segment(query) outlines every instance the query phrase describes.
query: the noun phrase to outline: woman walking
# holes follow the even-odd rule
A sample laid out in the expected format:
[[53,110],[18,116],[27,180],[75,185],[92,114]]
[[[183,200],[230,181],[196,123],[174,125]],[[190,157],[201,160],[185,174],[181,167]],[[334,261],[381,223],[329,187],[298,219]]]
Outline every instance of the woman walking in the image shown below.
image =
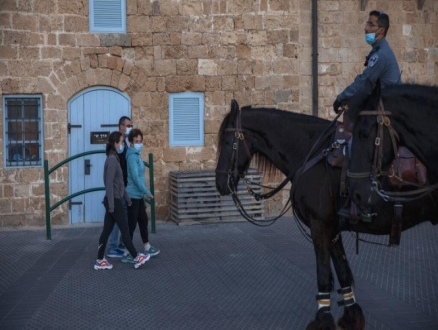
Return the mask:
[[139,267],[149,260],[150,256],[142,253],[138,253],[133,244],[129,232],[128,225],[124,219],[125,215],[124,207],[121,199],[124,198],[127,204],[131,206],[131,201],[125,189],[123,175],[117,153],[122,153],[124,149],[124,142],[123,135],[117,131],[111,133],[106,148],[106,154],[107,156],[104,167],[104,182],[106,193],[103,202],[106,210],[103,229],[99,239],[98,254],[94,267],[95,270],[104,269],[112,269],[112,265],[104,257],[107,242],[115,223],[117,223],[126,247],[134,258],[133,261],[135,269]]
[[[134,231],[138,222],[141,237],[144,245],[145,253],[146,253],[153,257],[159,254],[160,250],[149,243],[148,230],[148,219],[146,211],[146,205],[144,200],[144,196],[149,199],[155,198],[146,187],[145,166],[140,153],[143,147],[143,135],[140,129],[132,129],[128,136],[128,140],[130,144],[130,148],[128,148],[126,156],[127,162],[128,182],[126,190],[131,198],[132,204],[128,208],[128,213],[129,233],[132,241]],[[132,262],[133,258],[128,255],[122,258],[122,262]]]

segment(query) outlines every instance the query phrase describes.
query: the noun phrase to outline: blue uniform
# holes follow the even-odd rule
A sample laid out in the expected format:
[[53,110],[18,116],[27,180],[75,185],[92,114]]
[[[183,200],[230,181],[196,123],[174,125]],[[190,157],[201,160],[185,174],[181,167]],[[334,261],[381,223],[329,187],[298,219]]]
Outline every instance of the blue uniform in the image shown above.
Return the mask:
[[351,97],[360,91],[365,89],[367,78],[374,86],[377,80],[380,79],[382,89],[391,84],[400,84],[401,76],[399,67],[395,56],[386,39],[387,38],[382,38],[367,56],[366,67],[362,74],[357,76],[352,84],[347,87],[342,93],[337,96],[337,101],[341,102]]

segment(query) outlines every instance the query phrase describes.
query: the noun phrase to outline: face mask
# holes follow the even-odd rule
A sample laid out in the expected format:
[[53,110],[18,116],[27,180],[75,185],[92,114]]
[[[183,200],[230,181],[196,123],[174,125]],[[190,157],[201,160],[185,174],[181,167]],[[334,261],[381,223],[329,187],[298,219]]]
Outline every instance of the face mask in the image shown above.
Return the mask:
[[[376,37],[376,33],[369,33],[365,35],[365,39],[367,43],[367,44],[372,45],[376,42],[377,38]],[[379,30],[381,29],[377,30],[377,33]]]
[[134,144],[134,146],[135,150],[140,151],[142,150],[143,146],[143,144]]
[[123,153],[124,149],[124,145],[122,143],[117,150],[118,154],[119,154]]
[[132,129],[133,128],[129,127],[127,128],[126,129],[126,130],[124,134],[126,135],[124,136],[128,136]]

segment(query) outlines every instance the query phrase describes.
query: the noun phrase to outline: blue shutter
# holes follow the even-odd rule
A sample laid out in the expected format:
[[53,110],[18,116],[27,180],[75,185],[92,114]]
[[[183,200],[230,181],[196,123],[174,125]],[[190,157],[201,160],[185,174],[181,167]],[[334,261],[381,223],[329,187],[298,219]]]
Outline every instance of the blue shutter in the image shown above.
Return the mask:
[[179,93],[169,95],[169,140],[170,146],[204,146],[204,102],[203,93]]
[[90,0],[89,3],[90,31],[93,32],[126,33],[126,0]]

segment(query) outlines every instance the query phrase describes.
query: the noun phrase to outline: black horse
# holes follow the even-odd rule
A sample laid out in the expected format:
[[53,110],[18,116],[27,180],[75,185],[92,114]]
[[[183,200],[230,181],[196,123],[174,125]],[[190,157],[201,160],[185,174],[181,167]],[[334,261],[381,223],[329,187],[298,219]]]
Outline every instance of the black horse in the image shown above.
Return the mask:
[[[407,229],[419,223],[419,219],[428,219],[435,225],[438,221],[438,204],[433,203],[438,200],[438,190],[436,189],[438,180],[438,87],[412,84],[394,85],[382,90],[379,81],[371,92],[365,92],[347,103],[349,120],[354,124],[349,171],[350,178],[349,182],[350,194],[352,199],[362,211],[367,213],[378,212],[376,204],[381,202],[382,198],[393,201],[400,201],[402,206],[404,201],[422,197],[410,204],[417,208],[417,216],[403,223],[403,228]],[[393,188],[389,188],[389,176],[397,175],[401,178],[393,161],[401,156],[398,152],[398,147],[405,147],[413,153],[427,168],[429,187],[401,186],[400,190]],[[403,207],[403,218],[406,209]]]
[[[348,222],[342,224],[337,214],[339,208],[341,168],[329,166],[326,161],[322,160],[299,176],[299,181],[292,185],[291,198],[295,212],[299,218],[310,230],[315,252],[317,265],[318,309],[315,319],[308,325],[307,329],[335,329],[336,325],[330,311],[330,293],[333,289],[333,276],[331,271],[330,260],[333,263],[341,289],[344,305],[344,313],[338,321],[338,326],[344,329],[365,329],[365,321],[362,310],[355,298],[352,288],[353,276],[346,257],[340,231],[353,229],[359,233],[389,234],[392,212],[392,204],[381,201],[376,202],[380,208],[377,218],[370,222],[359,221],[352,229]],[[222,195],[231,194],[230,186],[237,186],[237,182],[245,173],[254,155],[267,159],[287,177],[303,164],[314,144],[330,122],[321,118],[269,108],[257,108],[245,107],[240,110],[236,101],[232,100],[231,110],[225,117],[221,125],[219,135],[219,156],[216,171],[216,187]],[[414,203],[408,203],[405,213],[409,213],[410,217],[404,217],[403,222],[413,218],[416,223],[421,222],[415,215]],[[315,150],[316,154],[323,153],[334,141],[331,137]]]

